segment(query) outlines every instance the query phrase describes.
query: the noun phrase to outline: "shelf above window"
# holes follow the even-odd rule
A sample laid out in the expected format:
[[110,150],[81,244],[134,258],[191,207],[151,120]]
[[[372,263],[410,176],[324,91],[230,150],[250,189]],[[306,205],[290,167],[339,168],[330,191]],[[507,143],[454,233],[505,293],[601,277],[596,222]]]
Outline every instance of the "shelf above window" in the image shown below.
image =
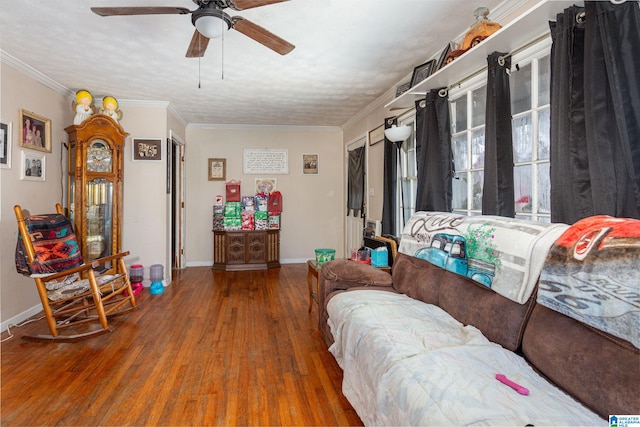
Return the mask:
[[390,109],[413,108],[416,100],[423,99],[429,90],[456,85],[471,76],[487,68],[487,58],[493,51],[512,53],[533,41],[544,36],[549,37],[549,21],[555,21],[558,13],[576,3],[575,1],[555,0],[542,0],[542,1],[503,27],[488,38],[430,76],[384,106]]

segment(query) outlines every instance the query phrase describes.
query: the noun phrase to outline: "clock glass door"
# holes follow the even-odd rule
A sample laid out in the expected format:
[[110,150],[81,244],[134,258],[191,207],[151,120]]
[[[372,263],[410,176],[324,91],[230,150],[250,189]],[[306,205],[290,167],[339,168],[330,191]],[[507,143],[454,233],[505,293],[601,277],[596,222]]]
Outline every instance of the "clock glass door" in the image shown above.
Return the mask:
[[[86,222],[86,243],[87,247],[86,251],[85,260],[93,260],[105,256],[112,255],[113,215],[113,183],[107,179],[101,178],[97,178],[87,182],[86,193],[86,210],[85,214]],[[104,268],[110,268],[109,264]]]

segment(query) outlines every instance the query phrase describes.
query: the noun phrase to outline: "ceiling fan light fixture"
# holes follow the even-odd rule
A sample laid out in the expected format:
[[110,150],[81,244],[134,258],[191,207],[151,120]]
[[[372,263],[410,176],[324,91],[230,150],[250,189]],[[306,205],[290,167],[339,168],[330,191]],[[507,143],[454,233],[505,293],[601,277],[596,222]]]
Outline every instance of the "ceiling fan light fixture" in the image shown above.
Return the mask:
[[210,9],[209,10],[195,11],[192,16],[193,23],[197,30],[204,36],[211,39],[222,37],[223,34],[231,28],[231,21],[230,17],[220,10]]

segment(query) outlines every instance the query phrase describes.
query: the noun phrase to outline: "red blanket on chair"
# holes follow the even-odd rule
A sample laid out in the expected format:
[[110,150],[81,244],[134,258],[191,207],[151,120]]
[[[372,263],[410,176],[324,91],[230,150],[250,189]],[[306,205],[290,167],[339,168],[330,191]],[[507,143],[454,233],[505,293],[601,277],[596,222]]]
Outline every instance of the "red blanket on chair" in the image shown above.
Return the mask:
[[16,268],[19,273],[29,276],[34,274],[45,275],[60,272],[82,265],[83,261],[78,243],[71,223],[65,216],[57,214],[48,214],[44,215],[35,215],[25,218],[27,229],[35,251],[35,256],[33,262],[29,263],[22,236],[18,233],[18,238],[15,256]]

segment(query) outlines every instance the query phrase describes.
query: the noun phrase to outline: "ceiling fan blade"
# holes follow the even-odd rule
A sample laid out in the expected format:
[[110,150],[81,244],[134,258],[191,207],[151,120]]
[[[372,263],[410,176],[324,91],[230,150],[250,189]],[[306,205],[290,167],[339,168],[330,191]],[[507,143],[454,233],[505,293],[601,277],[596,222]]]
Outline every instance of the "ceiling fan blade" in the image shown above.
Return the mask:
[[237,16],[232,18],[233,20],[233,28],[248,37],[282,55],[286,55],[293,50],[295,46],[283,39],[279,37],[262,27],[242,17]]
[[231,8],[238,11],[244,10],[257,7],[273,4],[290,0],[227,0],[227,5]]
[[175,14],[188,14],[192,12],[189,9],[181,7],[92,7],[91,10],[98,15],[103,16],[116,16],[139,15]]
[[210,39],[203,35],[196,29],[194,33],[186,54],[186,57],[192,58],[193,57],[203,57],[204,55]]

